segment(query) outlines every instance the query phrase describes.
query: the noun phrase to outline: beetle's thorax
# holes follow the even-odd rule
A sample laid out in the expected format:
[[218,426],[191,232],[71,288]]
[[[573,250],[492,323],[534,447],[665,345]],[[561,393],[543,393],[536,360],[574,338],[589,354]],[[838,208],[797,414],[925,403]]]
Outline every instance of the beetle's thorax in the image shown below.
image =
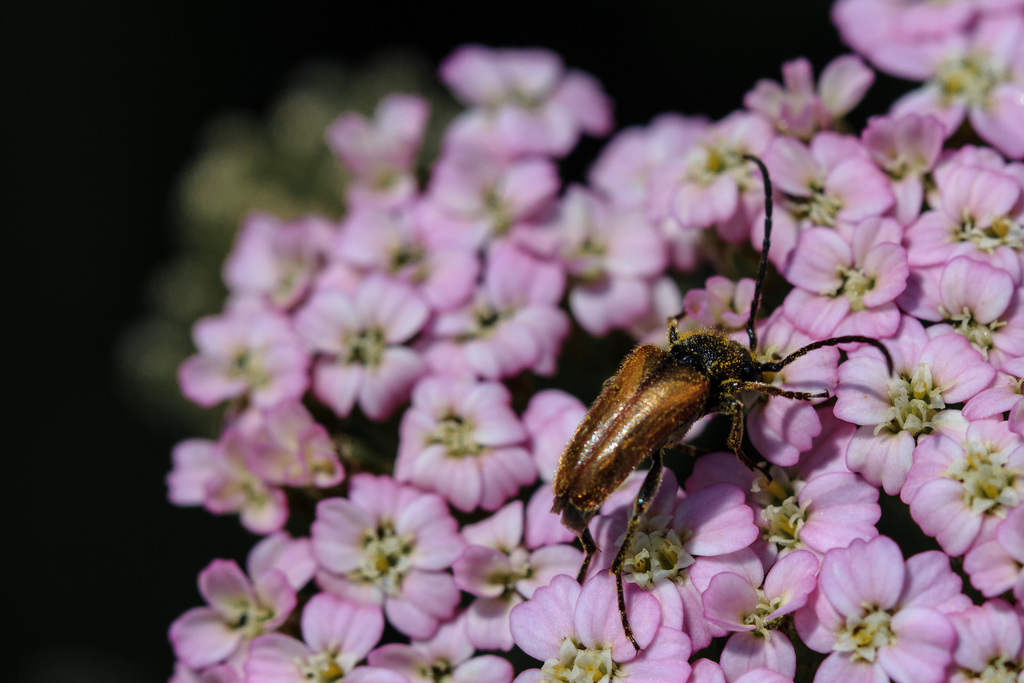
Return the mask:
[[670,346],[669,352],[673,360],[681,364],[691,366],[710,379],[711,385],[711,393],[715,394],[722,383],[732,380],[751,381],[760,381],[762,377],[761,367],[747,347],[716,331],[696,332],[683,336],[675,343]]

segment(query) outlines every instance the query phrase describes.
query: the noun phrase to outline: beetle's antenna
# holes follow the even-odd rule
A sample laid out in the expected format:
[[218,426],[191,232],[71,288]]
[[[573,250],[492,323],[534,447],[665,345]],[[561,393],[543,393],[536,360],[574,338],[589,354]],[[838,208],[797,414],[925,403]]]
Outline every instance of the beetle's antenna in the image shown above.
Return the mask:
[[751,302],[750,315],[746,326],[751,352],[757,348],[757,336],[754,325],[759,306],[764,278],[766,273],[772,223],[772,189],[768,171],[763,161],[754,155],[744,154],[743,158],[756,164],[761,172],[765,194],[765,210],[764,235],[760,261],[753,298]]
[[893,372],[893,360],[888,350],[879,340],[859,335],[851,335],[813,342],[795,351],[785,358],[778,361],[760,364],[760,369],[764,372],[777,372],[787,365],[811,351],[823,347],[847,343],[867,343],[879,349],[885,358],[890,376]]

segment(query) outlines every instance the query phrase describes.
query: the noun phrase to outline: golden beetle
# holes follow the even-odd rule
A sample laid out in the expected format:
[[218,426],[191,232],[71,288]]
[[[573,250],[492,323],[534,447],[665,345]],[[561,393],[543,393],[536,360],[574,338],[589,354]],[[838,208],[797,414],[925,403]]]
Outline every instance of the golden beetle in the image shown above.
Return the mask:
[[607,381],[561,456],[555,475],[553,512],[561,514],[563,524],[578,535],[586,554],[577,579],[582,582],[598,548],[587,526],[603,502],[647,456],[653,461],[636,498],[627,530],[610,570],[616,577],[619,612],[626,635],[639,652],[626,615],[621,574],[638,525],[660,483],[663,467],[661,449],[679,442],[698,418],[716,412],[732,419],[727,445],[751,469],[757,465],[741,451],[744,428],[741,392],[750,391],[804,401],[829,397],[827,392],[815,393],[788,391],[763,381],[764,373],[774,373],[814,349],[848,343],[868,343],[882,350],[892,371],[892,361],[885,347],[877,340],[862,336],[845,336],[812,342],[778,361],[762,362],[753,355],[758,342],[755,327],[770,243],[772,207],[770,178],[764,165],[757,157],[745,156],[761,170],[766,196],[765,230],[757,280],[746,327],[750,348],[728,338],[724,332],[712,329],[680,334],[675,320],[669,320],[667,351],[651,344],[637,346],[627,355],[617,373]]

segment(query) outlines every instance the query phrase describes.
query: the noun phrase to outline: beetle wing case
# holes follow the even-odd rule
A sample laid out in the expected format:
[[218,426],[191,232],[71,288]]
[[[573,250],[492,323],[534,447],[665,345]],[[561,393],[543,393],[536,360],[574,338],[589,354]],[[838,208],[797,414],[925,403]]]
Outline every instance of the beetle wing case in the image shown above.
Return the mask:
[[704,414],[709,391],[709,379],[693,368],[679,363],[667,352],[654,345],[644,345],[635,348],[625,359],[617,374],[607,382],[561,456],[554,480],[555,501],[552,512],[561,513],[566,526],[580,534],[601,504],[627,477],[645,457],[668,443],[674,435],[685,433],[696,419]]

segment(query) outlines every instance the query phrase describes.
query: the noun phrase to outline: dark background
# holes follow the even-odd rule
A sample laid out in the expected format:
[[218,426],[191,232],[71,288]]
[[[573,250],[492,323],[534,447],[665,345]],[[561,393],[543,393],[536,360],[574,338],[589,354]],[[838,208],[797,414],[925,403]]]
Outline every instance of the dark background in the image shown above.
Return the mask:
[[[804,54],[819,68],[843,51],[822,2],[678,2],[592,2],[567,5],[549,2],[478,3],[467,9],[427,1],[401,8],[393,3],[333,2],[332,7],[169,0],[97,2],[6,2],[0,12],[4,114],[4,174],[7,242],[3,252],[8,277],[5,335],[13,344],[6,361],[8,399],[19,406],[3,420],[9,435],[2,489],[9,535],[4,563],[15,571],[4,586],[7,628],[16,630],[15,659],[4,667],[15,681],[159,681],[168,678],[173,661],[165,629],[179,613],[200,603],[194,577],[213,557],[243,557],[252,540],[230,519],[169,506],[163,482],[172,443],[188,435],[142,425],[126,407],[114,380],[112,349],[123,327],[143,314],[142,284],[171,248],[170,187],[196,149],[201,125],[213,114],[229,108],[263,113],[295,65],[322,56],[355,64],[385,46],[415,47],[435,65],[461,42],[554,48],[572,65],[596,75],[615,102],[618,125],[641,124],[669,109],[719,118],[740,105],[742,96],[760,77],[778,79],[781,61]],[[860,110],[880,111],[891,98],[891,85],[882,84]]]

